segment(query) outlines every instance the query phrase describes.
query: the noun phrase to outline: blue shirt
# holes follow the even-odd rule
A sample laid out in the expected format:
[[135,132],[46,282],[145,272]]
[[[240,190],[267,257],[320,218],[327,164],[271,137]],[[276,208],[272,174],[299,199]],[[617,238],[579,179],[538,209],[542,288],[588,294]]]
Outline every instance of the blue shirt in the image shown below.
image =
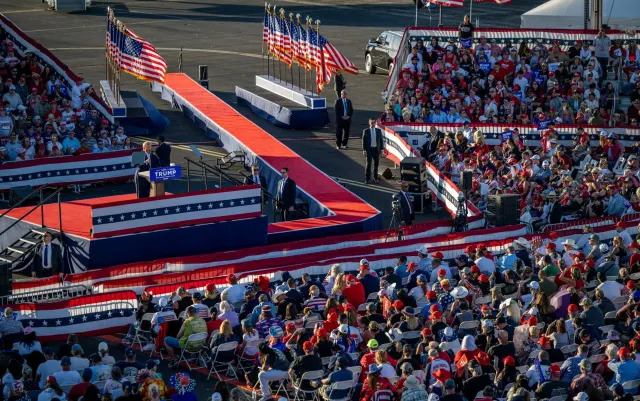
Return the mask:
[[[353,380],[353,372],[347,369],[340,369],[342,370],[337,370],[330,373],[327,378],[331,384],[346,381]],[[346,397],[349,391],[349,389],[345,390],[327,391],[327,395],[330,395],[330,400],[337,400],[342,399]]]
[[616,360],[609,363],[609,368],[615,373],[615,381],[620,384],[633,380],[640,379],[640,369],[638,365],[635,361],[631,360],[623,361]]
[[409,277],[409,275],[408,268],[406,264],[402,264],[404,265],[397,266],[395,269],[395,273],[402,279]]
[[580,371],[579,364],[585,358],[584,354],[568,358],[563,364],[561,368],[561,377],[563,381],[570,382],[574,379],[573,378],[581,373]]

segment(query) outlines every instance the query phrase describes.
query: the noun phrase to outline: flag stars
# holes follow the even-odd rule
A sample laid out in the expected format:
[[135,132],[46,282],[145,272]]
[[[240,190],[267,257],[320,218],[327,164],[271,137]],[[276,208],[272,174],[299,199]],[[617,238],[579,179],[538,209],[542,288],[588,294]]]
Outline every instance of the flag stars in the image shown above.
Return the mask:
[[176,207],[175,211],[177,212],[175,213],[179,213],[180,211],[180,207]]
[[49,323],[45,320],[43,320],[42,324],[45,328],[48,324]]
[[109,217],[109,222],[113,222],[114,221],[114,217],[112,216]]
[[189,211],[191,210],[191,206],[187,206],[186,210]]
[[131,219],[135,219],[136,217],[135,213],[132,213],[131,215]]
[[230,201],[230,206],[234,206],[234,201]]
[[164,212],[165,215],[169,213],[169,209],[167,207],[166,209],[165,207]]
[[245,204],[245,200],[243,198],[240,202],[241,205],[244,205]]
[[97,221],[98,224],[101,224],[102,223],[102,219],[100,218],[98,218]]
[[124,310],[120,310],[120,312],[119,312],[121,316],[124,316],[125,314]]
[[157,216],[158,212],[158,210],[154,210],[153,213],[154,216]]
[[121,215],[120,218],[121,221],[125,220],[125,216],[123,215]]
[[251,198],[251,203],[254,204],[255,202],[255,198]]
[[88,317],[85,315],[82,316],[82,321],[85,322],[88,320]]
[[197,207],[198,210],[201,210],[202,209],[202,205],[200,204],[198,204]]
[[31,321],[28,322],[29,326],[32,327],[33,327],[34,323],[35,322],[31,320]]
[[73,324],[74,323],[74,319],[72,316],[69,320],[69,324]]
[[213,204],[211,203],[209,203],[208,206],[209,209],[212,209],[213,208]]
[[108,311],[107,316],[110,318],[112,316],[112,312],[110,311]]
[[62,322],[59,318],[57,321],[56,319],[56,325],[59,326],[60,326]]
[[142,214],[142,217],[146,217],[147,216],[147,212],[145,210]]
[[219,204],[219,208],[220,206],[222,208],[224,205],[223,201],[222,203],[221,201]]
[[98,320],[101,318],[101,315],[98,313],[95,314],[95,319]]
[[51,172],[47,172],[47,176],[50,177],[51,176]]

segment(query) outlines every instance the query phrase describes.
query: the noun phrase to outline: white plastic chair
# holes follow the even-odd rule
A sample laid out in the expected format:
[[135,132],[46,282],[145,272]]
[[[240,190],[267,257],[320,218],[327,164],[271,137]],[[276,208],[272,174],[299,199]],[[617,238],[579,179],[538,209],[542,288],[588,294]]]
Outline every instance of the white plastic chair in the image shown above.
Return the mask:
[[[327,397],[332,401],[349,401],[351,398],[351,393],[354,387],[354,383],[352,379],[351,381],[347,381],[337,382],[332,384],[330,389],[328,392]],[[343,398],[333,398],[331,394],[335,391],[347,391],[347,395]]]
[[479,297],[475,299],[474,303],[477,305],[483,305],[491,303],[492,297],[491,299],[491,295],[486,295],[488,296]]
[[[322,379],[324,375],[324,371],[319,370],[317,371],[312,371],[304,372],[298,381],[293,383],[292,385],[294,392],[294,401],[301,401],[306,400],[308,395],[310,395],[312,400],[315,400],[317,397],[317,388],[310,390],[306,390],[301,387],[301,383],[305,380],[313,381]],[[300,398],[300,394],[302,394],[302,398]]]
[[461,323],[458,329],[459,336],[463,336],[467,334],[471,334],[472,335],[476,333],[478,329],[480,321],[476,320],[471,320],[473,321],[466,321]]
[[607,312],[604,317],[606,319],[615,319],[616,317],[617,311],[609,311],[611,312]]
[[208,374],[207,379],[208,381],[213,372],[218,378],[218,380],[222,381],[222,378],[220,377],[220,373],[224,373],[226,376],[230,377],[237,378],[237,375],[232,363],[232,361],[218,361],[218,356],[224,352],[235,351],[238,345],[238,341],[232,341],[220,345],[215,348],[211,362],[211,367]]
[[561,349],[561,350],[565,356],[569,356],[576,352],[578,348],[578,345],[576,344],[568,344],[570,345],[563,346]]
[[346,368],[351,371],[353,374],[353,383],[354,387],[357,383],[358,385],[359,380],[362,370],[362,366],[358,366],[351,366]]
[[623,388],[626,394],[627,393],[634,395],[637,393],[638,388],[640,385],[640,379],[635,379],[637,380],[626,381],[628,382],[623,383]]
[[181,349],[180,356],[178,361],[178,365],[183,361],[185,361],[190,371],[192,367],[190,361],[196,363],[201,359],[203,350],[207,348],[203,347],[204,343],[205,344],[208,334],[207,332],[202,332],[200,333],[195,333],[189,336],[185,344]]

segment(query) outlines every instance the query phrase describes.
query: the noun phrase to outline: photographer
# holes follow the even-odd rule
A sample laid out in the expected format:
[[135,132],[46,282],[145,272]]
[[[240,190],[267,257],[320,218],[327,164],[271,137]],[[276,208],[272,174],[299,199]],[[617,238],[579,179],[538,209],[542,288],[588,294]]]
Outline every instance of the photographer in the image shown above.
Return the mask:
[[399,209],[399,214],[404,225],[411,225],[414,219],[414,212],[412,203],[411,196],[408,192],[408,183],[405,181],[401,181],[401,191],[393,196],[392,204],[395,211],[396,207]]

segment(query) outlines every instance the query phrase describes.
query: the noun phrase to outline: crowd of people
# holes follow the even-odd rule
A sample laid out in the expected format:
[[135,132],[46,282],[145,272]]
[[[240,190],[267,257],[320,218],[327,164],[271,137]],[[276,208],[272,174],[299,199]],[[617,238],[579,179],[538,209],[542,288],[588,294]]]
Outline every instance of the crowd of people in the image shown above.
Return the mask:
[[[145,328],[155,336],[149,350],[167,349],[174,369],[181,366],[178,359],[183,349],[204,353],[205,367],[240,379],[262,400],[278,399],[288,391],[315,392],[324,399],[420,401],[495,399],[522,401],[560,397],[577,401],[630,400],[636,394],[640,376],[640,289],[636,289],[640,263],[640,247],[621,224],[610,248],[589,228],[580,240],[560,241],[557,234],[530,242],[522,237],[505,247],[505,254],[497,259],[484,244],[469,247],[449,264],[440,252],[429,253],[423,245],[412,255],[399,257],[395,265],[376,272],[364,258],[357,273],[346,272],[336,264],[322,281],[304,273],[299,281],[284,272],[280,284],[260,275],[251,285],[240,284],[233,274],[222,292],[209,283],[204,295],[181,288],[156,302],[145,292],[137,315],[141,325],[145,314],[154,314]],[[135,336],[135,325],[124,342],[130,344]],[[202,333],[200,342],[190,344],[192,337]]]
[[20,54],[14,43],[4,30],[0,29],[0,96],[2,103],[0,110],[0,164],[10,162],[68,155],[79,155],[89,153],[98,153],[132,148],[131,140],[124,132],[123,128],[114,126],[92,106],[89,99],[94,89],[80,77],[71,86],[40,58],[28,50]]
[[[638,127],[640,119],[640,48],[634,43],[623,45],[620,40],[611,40],[602,29],[592,40],[577,40],[565,51],[556,39],[549,48],[538,39],[532,46],[526,42],[498,44],[496,39],[489,40],[483,36],[474,45],[470,38],[463,39],[463,25],[472,28],[467,15],[461,29],[460,42],[452,38],[443,46],[435,36],[427,43],[419,38],[406,60],[397,60],[401,66],[399,80],[389,96],[383,116],[383,121],[394,121],[436,123],[475,123],[534,124],[549,120],[564,124],[598,125]],[[614,98],[621,95],[630,96],[633,103],[626,111],[621,109],[618,101],[614,110]],[[608,77],[622,80],[618,92]]]

